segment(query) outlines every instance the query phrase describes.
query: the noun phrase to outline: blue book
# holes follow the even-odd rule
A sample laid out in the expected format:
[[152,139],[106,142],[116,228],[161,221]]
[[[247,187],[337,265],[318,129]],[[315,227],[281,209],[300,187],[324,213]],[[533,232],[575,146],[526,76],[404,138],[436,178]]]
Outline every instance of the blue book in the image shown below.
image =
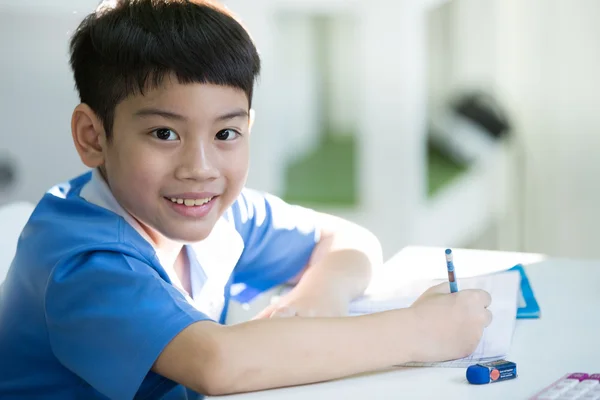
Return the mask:
[[522,265],[516,265],[508,271],[518,271],[521,276],[521,289],[519,303],[519,307],[517,311],[517,319],[532,319],[539,318],[541,314],[540,308],[525,271]]

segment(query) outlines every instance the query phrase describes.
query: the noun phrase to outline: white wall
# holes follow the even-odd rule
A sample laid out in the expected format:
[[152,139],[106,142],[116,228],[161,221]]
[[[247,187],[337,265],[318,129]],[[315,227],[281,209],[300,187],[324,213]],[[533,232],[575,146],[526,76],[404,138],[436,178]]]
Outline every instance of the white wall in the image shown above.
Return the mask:
[[261,131],[256,134],[270,136],[273,140],[286,145],[282,150],[289,162],[311,150],[317,145],[321,129],[319,117],[320,94],[318,90],[318,74],[314,46],[316,35],[312,22],[308,15],[299,15],[287,13],[274,13],[274,22],[277,33],[274,38],[274,55],[277,64],[274,70],[275,76],[279,90],[272,95],[277,97],[277,129],[270,131]]
[[339,14],[332,22],[332,30],[329,45],[332,64],[330,65],[331,93],[329,108],[331,112],[331,122],[337,135],[351,135],[357,133],[357,116],[361,111],[359,97],[359,85],[360,73],[359,68],[361,57],[360,50],[356,45],[360,38],[358,36],[359,16],[348,14]]
[[[82,14],[74,14],[75,6],[69,11],[51,11],[47,9],[27,8],[23,2],[5,0],[0,6],[0,47],[4,55],[0,58],[0,116],[2,123],[0,134],[0,154],[7,153],[17,161],[18,184],[11,192],[0,196],[0,204],[16,200],[37,201],[50,186],[84,171],[71,141],[70,120],[72,111],[78,101],[68,64],[68,36],[79,22]],[[81,7],[83,1],[71,1]]]
[[600,28],[597,18],[600,14],[600,2],[593,0],[540,0],[524,2],[520,0],[498,0],[498,82],[519,120],[518,132],[524,148],[526,164],[525,177],[526,202],[524,211],[525,227],[525,245],[527,249],[562,256],[597,257],[598,227],[600,223],[600,120],[596,115],[600,101],[600,48],[599,44]]
[[361,16],[358,47],[361,56],[359,85],[359,159],[360,193],[365,214],[364,223],[380,237],[386,256],[411,243],[418,223],[418,216],[426,196],[425,141],[426,121],[426,23],[423,2],[415,0],[396,2],[391,6],[388,0],[373,0],[360,3],[357,15]]

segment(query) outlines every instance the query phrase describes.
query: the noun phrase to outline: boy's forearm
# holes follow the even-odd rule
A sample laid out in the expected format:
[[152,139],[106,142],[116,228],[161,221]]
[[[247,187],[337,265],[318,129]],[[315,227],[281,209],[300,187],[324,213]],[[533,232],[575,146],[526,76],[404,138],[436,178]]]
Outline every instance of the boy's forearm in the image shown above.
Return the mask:
[[304,272],[295,289],[310,294],[317,294],[329,291],[333,292],[349,301],[363,293],[370,281],[373,267],[379,265],[383,262],[381,245],[376,236],[361,226],[334,216],[322,214],[321,220],[324,226],[321,239],[315,249],[309,266]]
[[311,296],[317,296],[332,293],[348,302],[362,294],[370,282],[372,267],[372,261],[362,252],[355,250],[346,249],[332,252],[325,256],[319,263],[312,265],[307,269],[298,283],[293,290],[300,294],[305,294]]
[[410,310],[399,311],[348,318],[295,318],[264,320],[258,320],[223,328],[217,340],[220,344],[222,373],[227,377],[217,391],[221,394],[233,393],[325,381],[364,372],[387,368],[411,360],[409,345],[413,342],[409,330],[398,327],[410,327]]

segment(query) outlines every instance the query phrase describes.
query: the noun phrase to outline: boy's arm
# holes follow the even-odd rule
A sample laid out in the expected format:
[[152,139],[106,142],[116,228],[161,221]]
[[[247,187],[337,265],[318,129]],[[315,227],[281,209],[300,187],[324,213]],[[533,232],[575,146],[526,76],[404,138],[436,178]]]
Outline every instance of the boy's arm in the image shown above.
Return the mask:
[[231,326],[223,326],[208,322],[201,322],[191,325],[179,334],[165,349],[152,369],[157,373],[205,395],[219,395],[260,390],[330,380],[359,373],[386,368],[410,360],[411,341],[408,335],[409,329],[403,332],[396,327],[404,322],[408,323],[409,313],[405,310],[401,313],[377,314],[352,318],[301,318],[257,320]]
[[268,307],[255,318],[273,317],[280,315],[285,316],[289,315],[310,316],[340,316],[346,314],[349,302],[363,293],[370,281],[372,268],[383,263],[382,250],[378,239],[368,230],[347,220],[323,213],[317,213],[317,223],[321,228],[320,240],[315,247],[307,267],[291,283],[296,285],[292,291],[288,294],[277,304]]
[[447,283],[432,288],[420,297],[412,308],[356,317],[336,318],[289,318],[256,320],[232,326],[222,326],[206,321],[195,323],[186,328],[167,345],[152,368],[159,374],[203,394],[219,395],[319,382],[386,368],[412,361],[443,361],[467,356],[476,348],[485,326],[489,325],[492,317],[487,309],[491,300],[488,293],[478,290],[466,290],[448,295]]
[[306,316],[338,316],[347,314],[349,301],[363,293],[370,280],[371,268],[382,263],[381,249],[378,239],[366,229],[341,218],[321,213],[305,207],[289,204],[275,196],[246,188],[227,214],[227,219],[233,223],[244,242],[244,250],[233,273],[234,283],[245,284],[247,292],[238,293],[237,297],[246,302],[254,293],[263,292],[285,283],[297,283],[294,289],[276,305],[263,310],[256,318],[276,316],[288,306],[296,310],[293,315]]

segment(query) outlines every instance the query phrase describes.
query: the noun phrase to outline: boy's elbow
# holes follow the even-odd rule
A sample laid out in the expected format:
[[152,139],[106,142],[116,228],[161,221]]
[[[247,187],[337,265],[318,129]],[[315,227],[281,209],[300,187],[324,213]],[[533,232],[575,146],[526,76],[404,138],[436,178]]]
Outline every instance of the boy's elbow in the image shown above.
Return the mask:
[[195,390],[196,392],[206,396],[220,396],[227,395],[235,393],[232,386],[230,382],[227,382],[227,377],[222,374],[216,375],[213,370],[210,375],[214,375],[209,380],[200,382],[199,381],[198,386]]
[[190,325],[172,340],[165,348],[158,358],[152,370],[156,373],[182,385],[202,395],[216,396],[234,393],[241,384],[241,380],[237,378],[240,374],[240,358],[244,355],[235,349],[240,340],[237,335],[228,334],[228,328],[209,321],[202,321]]
[[219,345],[213,348],[198,361],[198,368],[199,372],[197,375],[196,387],[192,389],[204,395],[211,396],[218,396],[236,393],[235,382],[235,372],[232,364],[232,360],[228,357],[226,349]]

